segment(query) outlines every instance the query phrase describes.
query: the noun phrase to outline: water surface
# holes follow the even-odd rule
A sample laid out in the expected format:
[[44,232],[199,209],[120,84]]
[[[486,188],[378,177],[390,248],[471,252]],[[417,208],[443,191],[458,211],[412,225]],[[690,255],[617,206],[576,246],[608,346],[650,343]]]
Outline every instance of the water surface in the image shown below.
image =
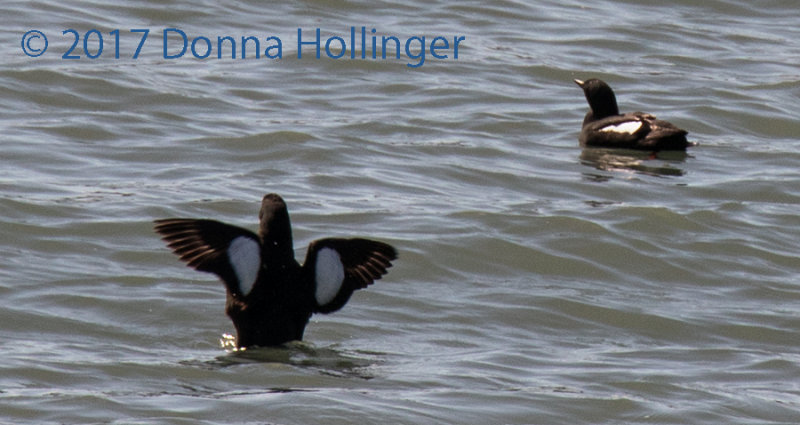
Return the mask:
[[[630,2],[379,3],[312,1],[281,4],[193,2],[93,4],[45,1],[2,4],[4,62],[0,69],[2,164],[0,178],[0,423],[239,424],[257,423],[542,424],[652,423],[665,424],[794,424],[800,422],[799,259],[800,149],[796,109],[800,95],[798,11],[794,2]],[[207,217],[254,229],[261,195],[278,191],[290,206],[298,259],[310,241],[325,236],[367,236],[396,245],[401,256],[384,280],[357,295],[337,314],[313,317],[302,344],[234,353],[219,342],[234,329],[224,314],[224,290],[214,277],[183,267],[152,231],[151,220],[170,216]],[[407,60],[296,58],[297,49],[288,42],[282,60],[164,59],[157,48],[137,58],[60,59],[71,39],[60,37],[64,28],[78,31],[179,28],[192,36],[277,36],[291,42],[301,27],[347,38],[350,27],[363,25],[381,35],[466,37],[457,60],[427,60],[416,69]],[[587,104],[572,78],[602,77],[615,88],[622,111],[646,110],[689,130],[698,145],[684,155],[581,149],[576,140]],[[48,53],[31,59],[20,50],[21,35],[36,28],[51,38]],[[122,38],[121,48],[135,48],[138,39]]]

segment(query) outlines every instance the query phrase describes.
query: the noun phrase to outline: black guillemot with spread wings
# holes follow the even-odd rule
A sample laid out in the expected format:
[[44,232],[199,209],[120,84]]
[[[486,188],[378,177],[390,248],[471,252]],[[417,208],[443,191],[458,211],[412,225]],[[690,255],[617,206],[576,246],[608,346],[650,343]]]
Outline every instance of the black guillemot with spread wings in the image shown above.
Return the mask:
[[242,228],[207,219],[170,218],[155,221],[155,229],[172,250],[189,266],[199,271],[216,274],[223,282],[227,291],[226,313],[233,322],[237,332],[236,345],[240,348],[254,346],[272,346],[295,340],[302,340],[304,330],[313,313],[330,313],[338,310],[346,304],[355,290],[365,288],[384,275],[397,257],[396,249],[386,243],[365,239],[324,238],[310,242],[303,266],[295,260],[290,220],[285,201],[278,194],[267,194],[263,199],[259,215],[260,225],[258,234]]

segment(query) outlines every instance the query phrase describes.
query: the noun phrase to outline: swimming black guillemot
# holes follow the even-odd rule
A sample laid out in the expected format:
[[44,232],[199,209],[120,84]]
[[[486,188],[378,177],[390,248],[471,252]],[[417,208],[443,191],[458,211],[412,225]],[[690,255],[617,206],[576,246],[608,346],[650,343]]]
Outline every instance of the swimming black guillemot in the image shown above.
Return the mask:
[[272,346],[295,340],[302,340],[304,330],[313,313],[331,313],[343,307],[355,290],[365,288],[386,273],[398,254],[393,247],[385,243],[364,239],[325,238],[310,242],[303,266],[295,260],[289,214],[284,200],[277,193],[263,196],[260,214],[259,234],[214,220],[175,218],[155,220],[155,229],[172,250],[189,266],[197,270],[216,274],[223,282],[227,291],[226,313],[232,320],[236,329],[236,347],[241,348],[253,346]]
[[620,114],[614,93],[610,87],[601,80],[593,78],[585,81],[574,79],[575,83],[582,88],[591,110],[585,116],[579,138],[580,144],[586,146],[621,148],[658,151],[663,150],[684,150],[690,145],[686,138],[687,132],[666,121],[660,120],[650,114],[639,112]]

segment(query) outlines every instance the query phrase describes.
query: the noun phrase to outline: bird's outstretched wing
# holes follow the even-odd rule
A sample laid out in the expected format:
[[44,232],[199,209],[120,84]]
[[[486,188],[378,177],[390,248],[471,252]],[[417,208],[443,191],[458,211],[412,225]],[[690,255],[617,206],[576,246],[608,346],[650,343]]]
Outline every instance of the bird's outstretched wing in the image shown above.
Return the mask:
[[232,294],[244,296],[248,294],[257,280],[261,265],[261,249],[258,236],[249,230],[212,220],[202,219],[171,218],[155,220],[155,231],[159,233],[170,248],[189,266],[197,270],[217,274]]
[[334,312],[346,304],[352,294],[355,290],[364,288],[381,278],[391,266],[391,262],[397,258],[397,252],[392,246],[381,242],[357,238],[351,239],[327,238],[313,241],[309,246],[303,268],[313,283],[315,307],[315,312],[328,313]]

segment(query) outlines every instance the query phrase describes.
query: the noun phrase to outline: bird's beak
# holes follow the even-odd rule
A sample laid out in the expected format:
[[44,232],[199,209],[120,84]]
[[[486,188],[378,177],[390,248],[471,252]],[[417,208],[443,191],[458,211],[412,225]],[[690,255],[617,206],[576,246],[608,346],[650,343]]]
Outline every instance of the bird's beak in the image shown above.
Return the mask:
[[584,81],[577,79],[572,80],[579,86],[582,88],[584,84]]

